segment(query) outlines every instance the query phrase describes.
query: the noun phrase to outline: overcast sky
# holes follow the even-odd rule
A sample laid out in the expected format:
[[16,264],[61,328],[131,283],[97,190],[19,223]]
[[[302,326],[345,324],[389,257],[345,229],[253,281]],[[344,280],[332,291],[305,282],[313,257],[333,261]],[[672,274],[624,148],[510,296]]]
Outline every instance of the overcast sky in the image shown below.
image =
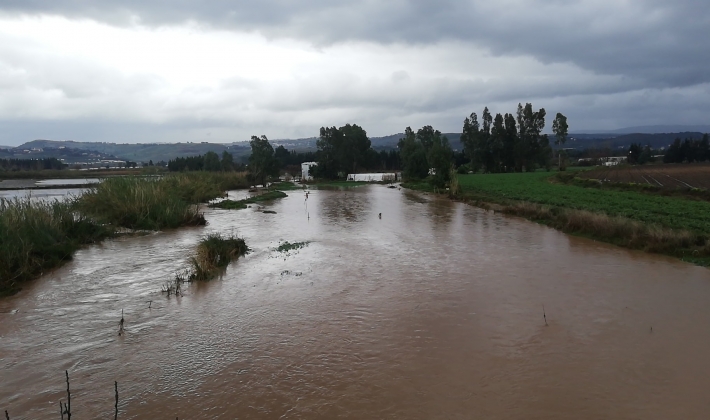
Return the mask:
[[548,128],[556,111],[568,115],[571,131],[663,124],[710,124],[710,0],[499,0],[495,1],[413,0],[296,0],[226,1],[150,0],[0,0],[0,144],[15,145],[38,138],[61,140],[135,142],[195,141],[232,142],[263,134],[273,139],[317,136],[319,127],[358,123],[372,136],[382,136],[429,124],[444,132],[460,132],[464,117],[487,106],[495,113],[513,112],[520,101],[548,111]]

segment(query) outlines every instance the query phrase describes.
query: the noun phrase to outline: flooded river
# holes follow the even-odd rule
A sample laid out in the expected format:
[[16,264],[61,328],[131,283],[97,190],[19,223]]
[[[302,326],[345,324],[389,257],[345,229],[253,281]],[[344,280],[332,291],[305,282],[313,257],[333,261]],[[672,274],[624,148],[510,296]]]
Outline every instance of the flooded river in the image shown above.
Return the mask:
[[[64,369],[70,370],[73,418],[113,418],[114,380],[119,383],[119,419],[474,419],[702,419],[710,413],[710,270],[667,258],[639,253],[569,236],[535,224],[425,195],[375,185],[343,191],[313,191],[307,201],[301,191],[289,192],[289,197],[266,207],[278,214],[264,214],[256,207],[239,211],[205,210],[210,225],[111,241],[79,251],[73,261],[26,287],[20,294],[0,301],[0,410],[8,409],[12,419],[58,419],[58,401],[65,398]],[[164,297],[159,289],[192,253],[199,238],[210,232],[234,232],[244,237],[254,252],[230,266],[222,279],[188,286],[184,297]],[[273,250],[282,241],[312,241],[306,247],[286,255]],[[116,335],[122,308],[125,314],[126,335]]]

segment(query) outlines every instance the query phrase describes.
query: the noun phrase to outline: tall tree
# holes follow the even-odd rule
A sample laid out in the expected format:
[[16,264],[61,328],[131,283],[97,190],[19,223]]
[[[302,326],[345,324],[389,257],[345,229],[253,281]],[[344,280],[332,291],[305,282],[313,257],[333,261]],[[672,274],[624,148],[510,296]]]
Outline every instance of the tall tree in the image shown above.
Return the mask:
[[532,171],[539,165],[548,166],[550,158],[546,154],[550,152],[549,140],[546,136],[542,136],[541,133],[544,128],[546,112],[544,108],[541,108],[537,111],[533,111],[532,104],[528,103],[524,107],[518,103],[517,117],[517,121],[519,133],[519,146],[517,151],[522,165],[521,170]]
[[643,149],[640,143],[632,143],[630,146],[627,157],[627,162],[630,164],[635,164],[639,163],[639,159]]
[[430,182],[437,187],[442,188],[450,181],[450,170],[452,162],[453,153],[450,146],[447,136],[442,136],[440,132],[436,129],[435,135],[432,139],[432,143],[427,157],[428,165],[433,171]]
[[318,167],[316,169],[317,176],[333,179],[337,178],[341,173],[346,173],[349,171],[356,172],[358,167],[363,165],[368,158],[371,144],[366,132],[363,128],[355,124],[347,124],[339,128],[333,127],[327,128],[323,126],[320,130],[320,136],[317,142],[317,146],[319,153]]
[[428,175],[429,169],[426,152],[421,142],[417,140],[416,135],[410,127],[405,128],[405,137],[399,140],[398,147],[402,164],[403,172],[404,177],[410,179],[423,179]]
[[278,174],[278,167],[277,162],[274,156],[274,150],[264,134],[260,137],[252,136],[250,141],[251,151],[251,155],[249,158],[249,171],[251,178],[257,186],[260,184],[266,186],[266,181],[268,177]]
[[217,171],[221,170],[221,165],[219,156],[214,151],[208,151],[204,156],[204,170],[209,171]]
[[515,117],[511,114],[506,113],[504,117],[505,135],[503,146],[503,156],[502,160],[503,166],[503,170],[507,172],[510,171],[515,171],[516,163],[516,158],[515,154],[517,145],[519,140],[517,130]]
[[555,145],[558,145],[558,162],[559,170],[562,170],[562,161],[561,157],[562,149],[567,139],[568,133],[568,128],[567,117],[560,113],[557,113],[552,125],[552,130],[555,136]]
[[479,125],[477,113],[471,113],[469,117],[465,118],[461,138],[463,145],[465,154],[471,162],[471,166],[474,172],[481,166],[482,162],[479,146],[480,127]]
[[341,166],[341,170],[344,172],[348,171],[357,172],[358,166],[362,166],[367,157],[368,151],[371,146],[371,142],[367,136],[366,131],[361,127],[355,124],[347,124],[339,129],[343,137],[342,150],[340,154]]
[[282,168],[286,165],[290,157],[290,153],[289,152],[283,145],[280,145],[275,148],[274,157],[277,159],[279,167]]
[[501,172],[504,166],[504,158],[506,135],[506,131],[504,123],[504,117],[499,113],[497,113],[491,126],[491,130],[488,143],[490,150],[490,157],[489,172]]
[[221,166],[223,171],[230,171],[234,170],[234,164],[233,155],[227,151],[223,151],[222,155]]
[[320,136],[317,141],[318,157],[318,165],[315,169],[315,176],[332,179],[337,178],[339,169],[339,157],[342,141],[342,135],[338,129],[334,127],[321,127],[320,132]]

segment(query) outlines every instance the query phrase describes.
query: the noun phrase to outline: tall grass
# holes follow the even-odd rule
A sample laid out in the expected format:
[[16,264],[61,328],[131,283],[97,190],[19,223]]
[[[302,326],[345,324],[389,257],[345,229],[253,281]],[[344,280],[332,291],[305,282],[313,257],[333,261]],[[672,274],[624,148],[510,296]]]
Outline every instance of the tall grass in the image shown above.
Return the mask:
[[96,242],[112,234],[110,230],[95,223],[84,215],[74,212],[72,202],[38,202],[26,198],[10,200],[0,199],[0,295],[10,294],[18,290],[21,282],[37,277],[47,270],[58,266],[72,258],[72,254],[83,244]]
[[[190,267],[183,276],[182,280],[189,281],[198,281],[209,280],[220,274],[229,264],[233,260],[247,253],[249,249],[246,245],[244,239],[233,236],[223,237],[220,233],[209,235],[201,240],[197,247],[196,257],[190,257]],[[175,280],[181,280],[179,277]]]
[[215,173],[193,172],[168,175],[160,178],[152,177],[118,177],[108,178],[94,188],[75,200],[60,202],[38,202],[27,199],[0,200],[0,295],[17,291],[21,282],[40,276],[44,271],[58,266],[72,257],[73,253],[80,245],[100,240],[115,233],[118,227],[133,229],[156,230],[191,225],[203,225],[207,222],[199,209],[199,203],[221,196],[228,189],[248,187],[244,173]]
[[196,203],[205,202],[222,196],[225,191],[235,189],[245,189],[249,187],[249,183],[246,178],[246,174],[239,172],[186,172],[173,174],[166,176],[160,180],[171,188],[175,189],[183,200],[189,203]]
[[189,225],[205,225],[205,220],[197,205],[185,200],[181,195],[185,194],[179,188],[180,183],[172,179],[154,179],[139,177],[117,177],[106,179],[94,189],[85,193],[76,202],[76,207],[80,212],[91,216],[103,223],[133,229],[157,230]]

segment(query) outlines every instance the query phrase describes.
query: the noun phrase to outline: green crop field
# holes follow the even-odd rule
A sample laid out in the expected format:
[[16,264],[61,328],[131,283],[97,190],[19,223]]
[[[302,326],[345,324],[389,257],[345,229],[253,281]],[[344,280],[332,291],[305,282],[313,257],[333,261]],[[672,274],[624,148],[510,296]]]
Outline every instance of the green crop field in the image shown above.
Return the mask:
[[710,236],[710,202],[678,197],[669,197],[633,191],[620,191],[590,188],[573,185],[554,183],[548,181],[552,174],[548,172],[491,174],[460,175],[458,179],[464,197],[476,200],[505,204],[515,201],[525,201],[549,206],[583,210],[615,216],[621,216],[648,224],[654,224],[674,229],[688,230],[697,234]]

